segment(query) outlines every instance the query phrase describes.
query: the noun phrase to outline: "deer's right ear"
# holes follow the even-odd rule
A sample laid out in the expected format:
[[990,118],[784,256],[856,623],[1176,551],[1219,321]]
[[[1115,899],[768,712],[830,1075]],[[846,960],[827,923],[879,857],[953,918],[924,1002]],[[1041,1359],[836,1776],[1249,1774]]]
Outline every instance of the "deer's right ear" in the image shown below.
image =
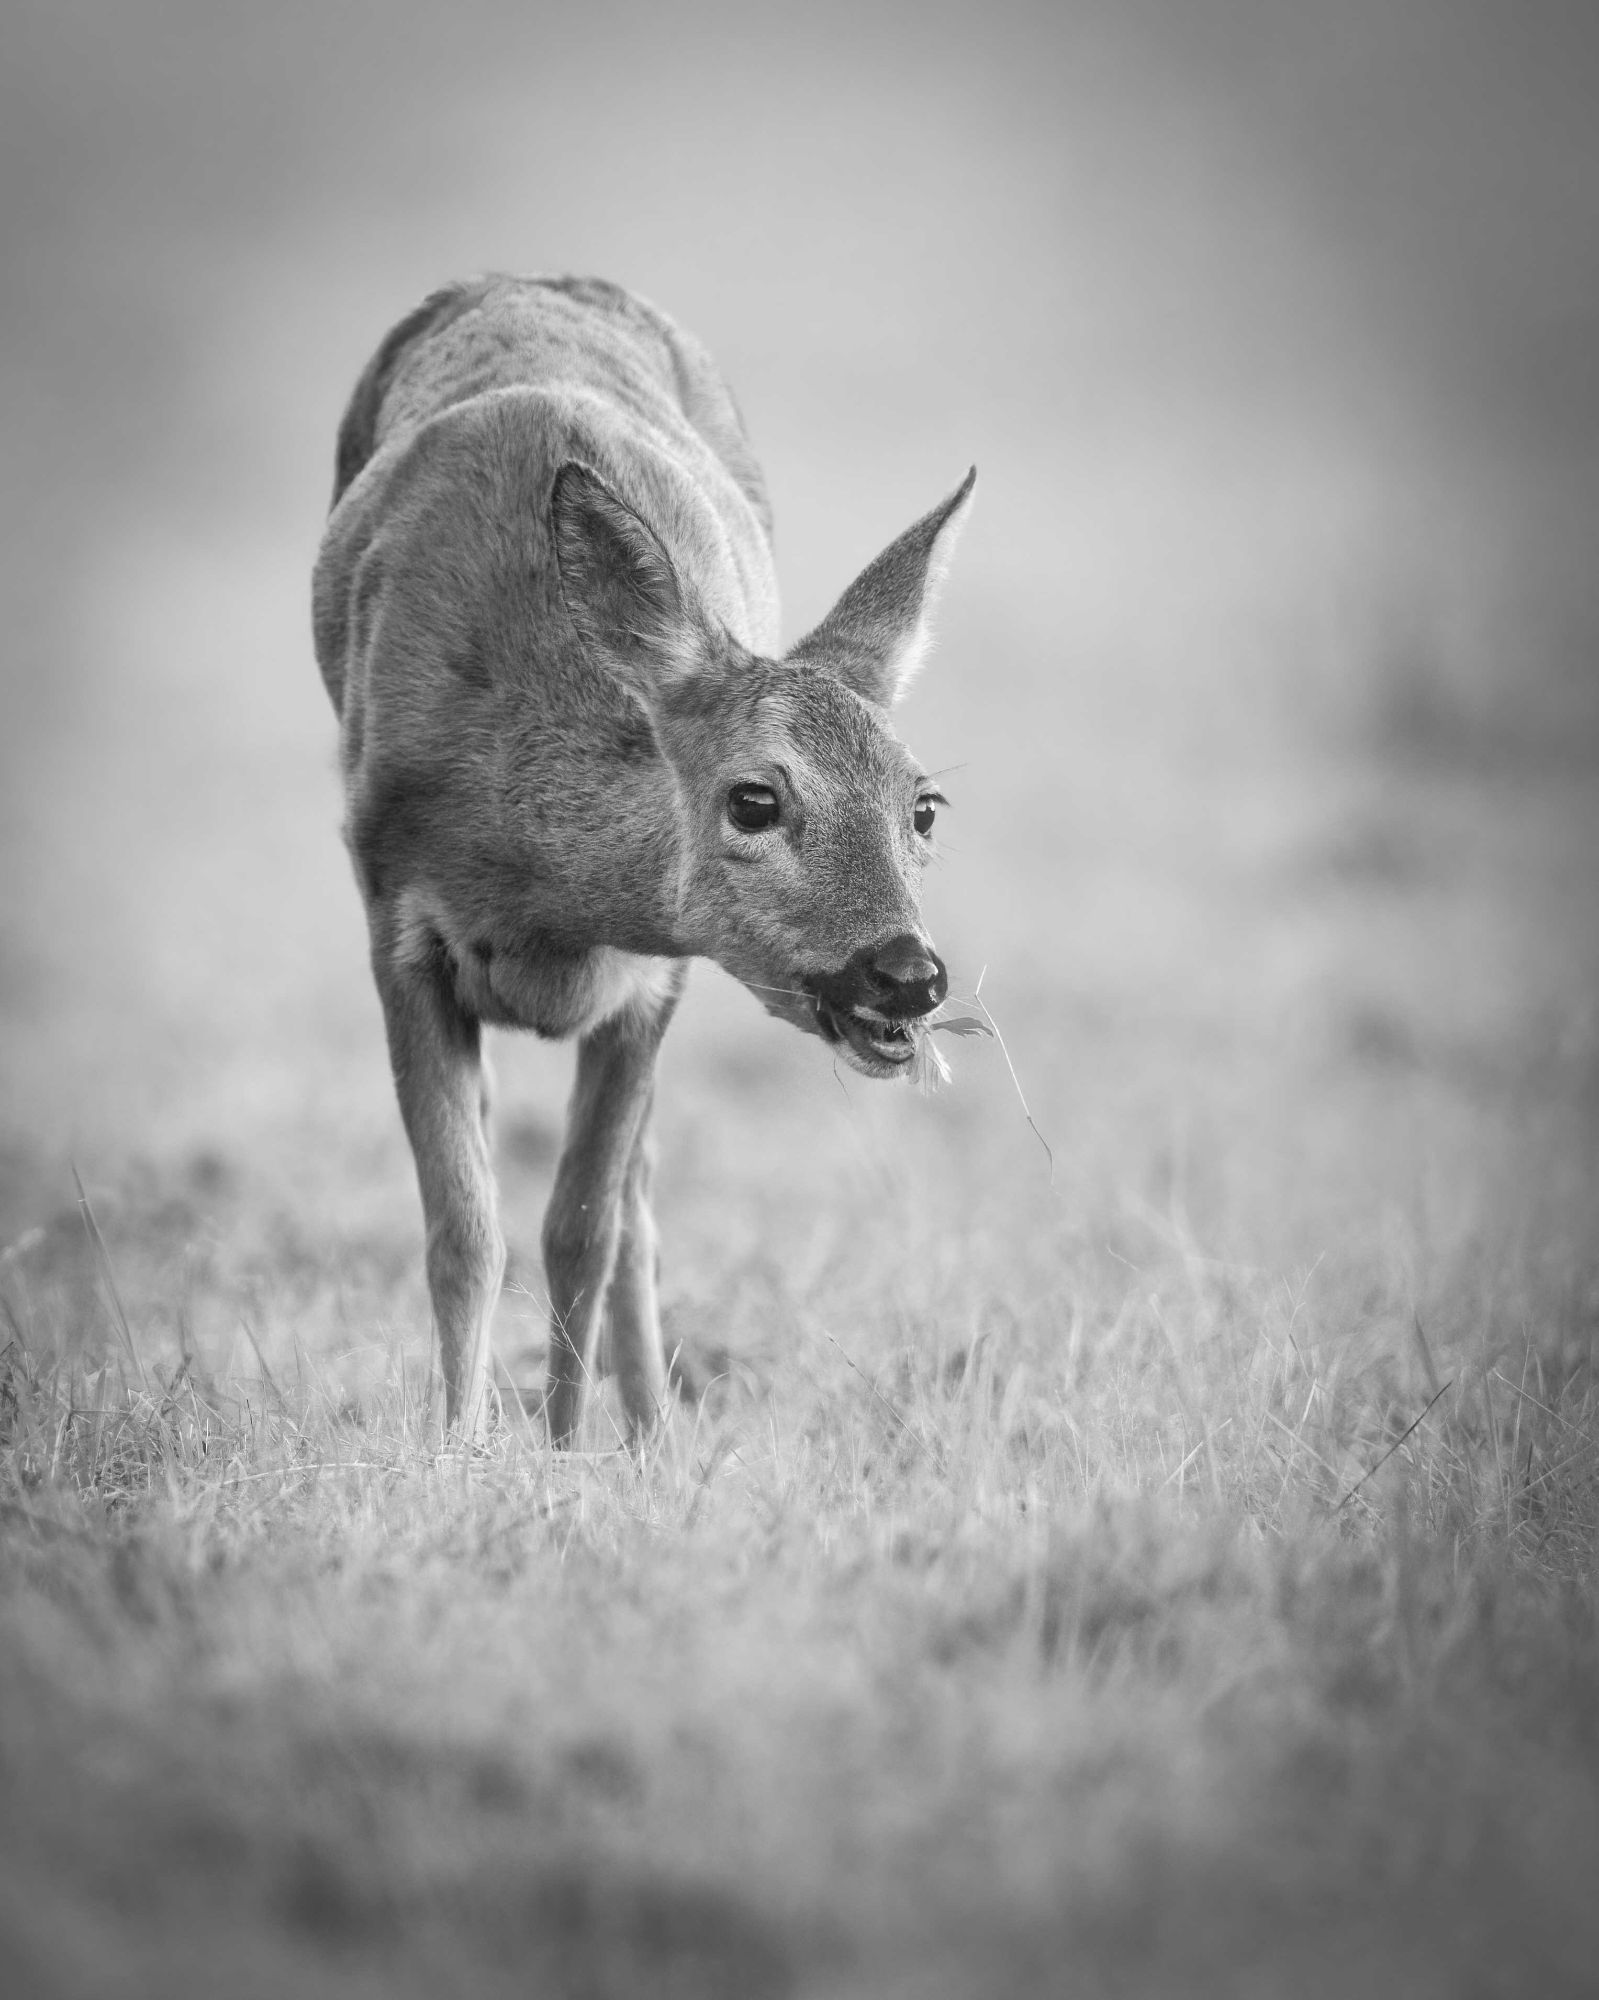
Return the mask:
[[886,709],[897,700],[920,667],[929,646],[931,615],[977,480],[975,465],[958,488],[888,547],[855,579],[822,622],[790,651],[789,659],[825,666],[864,699]]
[[560,467],[553,486],[552,509],[556,551],[563,601],[587,644],[601,652],[622,683],[644,698],[697,664],[699,622],[695,606],[664,544],[644,520],[586,465],[570,460]]

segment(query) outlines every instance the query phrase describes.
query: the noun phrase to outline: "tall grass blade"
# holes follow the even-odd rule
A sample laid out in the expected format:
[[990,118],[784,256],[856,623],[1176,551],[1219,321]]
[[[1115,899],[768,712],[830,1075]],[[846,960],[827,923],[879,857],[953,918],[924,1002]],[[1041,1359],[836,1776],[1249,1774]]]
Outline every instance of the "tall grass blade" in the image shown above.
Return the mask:
[[1417,1416],[1381,1456],[1343,1496],[1334,1511],[1341,1511],[1416,1431],[1453,1382],[1453,1377],[1440,1387]]
[[990,1010],[981,997],[981,988],[987,969],[986,964],[979,976],[973,995],[974,1003],[980,1008],[1005,1061],[1020,1105],[1027,1123],[1034,1133],[1046,1154],[1049,1167],[1049,1180],[1052,1187],[1054,1176],[1054,1159],[1052,1149],[1032,1116],[1003,1036]]
[[109,1253],[78,1170],[73,1163],[71,1170],[77,1193],[78,1204],[114,1323],[146,1393],[151,1394],[150,1380],[137,1346],[120,1293]]

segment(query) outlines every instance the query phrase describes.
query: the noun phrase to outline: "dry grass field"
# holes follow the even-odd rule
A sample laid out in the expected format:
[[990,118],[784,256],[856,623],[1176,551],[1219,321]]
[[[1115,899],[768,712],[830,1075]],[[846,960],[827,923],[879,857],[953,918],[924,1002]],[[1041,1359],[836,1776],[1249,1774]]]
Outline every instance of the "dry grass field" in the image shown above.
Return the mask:
[[[1598,492],[1592,269],[1574,251],[1596,160],[1582,22],[1556,4],[1321,13],[1252,0],[963,15],[598,8],[580,31],[513,9],[200,8],[24,5],[0,87],[5,206],[0,1094],[0,1980],[16,1996],[542,1994],[978,2000],[978,1996],[1579,1996],[1599,1986],[1599,716],[1588,548]],[[903,726],[954,802],[928,911],[960,994],[981,988],[1005,1042],[951,1042],[952,1083],[930,1096],[864,1084],[701,967],[662,1060],[660,1201],[669,1334],[708,1381],[636,1462],[600,1396],[579,1452],[552,1454],[527,1411],[544,1359],[538,1223],[558,1148],[570,1052],[501,1038],[499,1142],[512,1266],[499,1322],[499,1421],[478,1453],[438,1449],[416,1203],[338,827],[332,725],[309,653],[307,592],[341,399],[384,326],[445,274],[490,266],[601,269],[660,299],[724,358],[772,480],[791,633],[975,456],[982,482],[932,661]]]

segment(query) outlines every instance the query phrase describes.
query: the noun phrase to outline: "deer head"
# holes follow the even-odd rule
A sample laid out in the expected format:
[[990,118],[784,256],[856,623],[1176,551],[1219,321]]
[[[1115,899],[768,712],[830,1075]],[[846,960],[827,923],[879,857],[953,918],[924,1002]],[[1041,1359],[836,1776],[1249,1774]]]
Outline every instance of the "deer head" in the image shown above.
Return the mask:
[[563,597],[587,648],[645,711],[672,781],[676,850],[660,859],[675,872],[678,941],[682,950],[710,957],[749,988],[769,1011],[836,1046],[855,1069],[878,1078],[904,1073],[914,1055],[919,1024],[946,995],[947,975],[922,926],[918,892],[942,795],[889,727],[888,712],[920,666],[929,640],[929,618],[975,483],[974,468],[956,491],[894,541],[854,580],[820,624],[779,659],[752,654],[729,634],[652,528],[590,468],[569,460],[554,481],[553,515]]

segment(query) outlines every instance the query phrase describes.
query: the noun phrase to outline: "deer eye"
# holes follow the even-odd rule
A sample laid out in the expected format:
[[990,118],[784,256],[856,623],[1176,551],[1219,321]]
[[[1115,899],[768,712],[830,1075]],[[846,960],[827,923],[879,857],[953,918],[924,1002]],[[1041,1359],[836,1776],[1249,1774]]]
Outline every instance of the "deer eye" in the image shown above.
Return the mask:
[[756,784],[737,784],[730,789],[727,799],[727,817],[734,826],[746,832],[758,832],[768,829],[777,823],[780,811],[777,795],[770,787]]
[[939,801],[936,795],[924,795],[917,800],[913,815],[913,828],[918,835],[925,837],[932,833]]

